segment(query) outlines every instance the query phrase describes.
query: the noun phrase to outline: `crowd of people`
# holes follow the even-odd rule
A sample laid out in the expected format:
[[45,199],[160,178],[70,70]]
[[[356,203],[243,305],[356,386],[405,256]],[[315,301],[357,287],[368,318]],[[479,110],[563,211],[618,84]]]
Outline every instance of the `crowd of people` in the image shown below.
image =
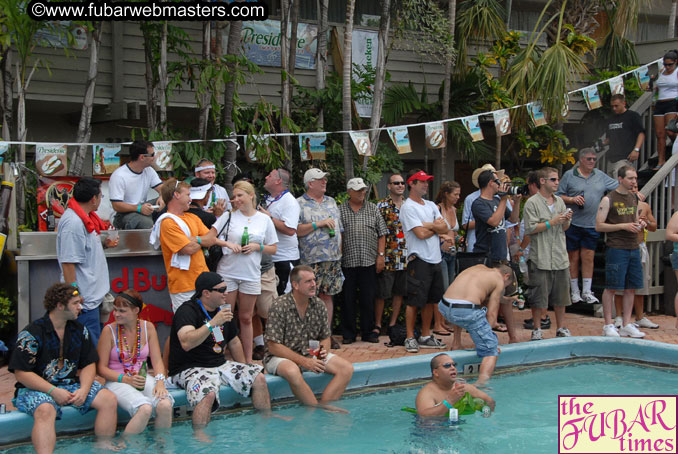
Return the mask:
[[[592,290],[594,252],[601,233],[606,233],[606,275],[602,302],[605,336],[644,337],[639,328],[658,328],[643,313],[643,295],[650,283],[645,237],[658,226],[638,189],[633,154],[610,168],[611,176],[595,168],[596,150],[581,149],[576,166],[562,175],[550,166],[528,174],[524,191],[511,190],[510,177],[488,164],[473,171],[472,181],[477,190],[465,198],[460,222],[457,215],[462,186],[450,180],[442,183],[434,201],[428,200],[432,176],[418,169],[388,176],[388,195],[374,204],[367,199],[368,187],[360,177],[347,181],[348,200],[339,205],[327,192],[327,172],[313,167],[304,173],[305,192],[296,198],[290,191],[290,172],[275,168],[264,178],[265,197],[258,201],[254,180],[237,177],[230,195],[216,183],[215,164],[202,158],[190,183],[171,178],[163,183],[152,166],[155,152],[150,142],[136,141],[130,148],[130,162],[113,173],[109,186],[115,217],[111,223],[119,229],[150,228],[150,243],[162,252],[174,318],[169,338],[162,346],[153,324],[139,319],[143,296],[131,289],[116,294],[112,322],[101,329],[99,308],[110,286],[104,248],[116,247],[118,239],[101,233],[107,225],[95,214],[102,199],[100,180],[84,177],[77,182],[57,232],[57,255],[64,282],[51,286],[45,296],[46,315],[21,331],[9,364],[17,379],[16,407],[35,418],[33,442],[37,452],[52,452],[55,444],[54,422],[67,404],[84,413],[91,407],[98,410],[95,433],[105,439],[116,431],[116,404],[130,416],[124,433],[141,433],[154,415],[156,429],[172,425],[172,386],[185,389],[196,436],[205,438],[203,429],[219,405],[221,385],[251,399],[256,410],[273,417],[264,373],[283,377],[301,404],[342,412],[330,403],[341,398],[353,374],[353,365],[332,351],[342,347],[332,335],[334,296],[342,292],[341,343],[378,342],[380,334],[394,332],[404,304],[405,351],[448,348],[438,336],[454,334],[451,349],[460,349],[462,329],[468,330],[481,362],[477,386],[487,385],[500,352],[495,330],[508,330],[510,343],[518,341],[512,308],[528,303],[533,317],[526,322],[533,341],[544,339],[548,306],[554,307],[557,337],[571,337],[564,311],[573,303],[599,303]],[[431,364],[434,381],[416,401],[423,414],[438,414],[441,403],[460,399],[465,392],[495,404],[476,387],[454,385],[456,370],[449,356],[436,356]],[[301,373],[307,371],[333,376],[320,396],[316,397]],[[678,218],[672,217],[667,237],[678,245]],[[469,265],[456,253],[473,253],[479,261]],[[386,327],[381,327],[388,300],[392,306]],[[150,188],[159,190],[158,200],[145,199]],[[678,271],[678,249],[671,258]]]

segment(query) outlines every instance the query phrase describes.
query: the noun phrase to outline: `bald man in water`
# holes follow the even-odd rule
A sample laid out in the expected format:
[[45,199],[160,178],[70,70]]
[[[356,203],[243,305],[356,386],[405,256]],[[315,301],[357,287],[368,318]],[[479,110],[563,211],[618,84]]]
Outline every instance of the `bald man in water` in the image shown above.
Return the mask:
[[447,354],[441,353],[432,358],[430,365],[432,374],[432,381],[424,386],[418,393],[416,399],[416,405],[417,413],[422,416],[442,416],[447,414],[449,408],[462,398],[467,391],[472,397],[483,399],[488,406],[494,411],[495,405],[495,401],[489,395],[470,384],[457,383],[457,375],[456,364],[452,358]]
[[482,265],[476,265],[465,270],[456,277],[454,281],[448,288],[439,304],[439,309],[442,315],[451,323],[467,330],[475,343],[477,355],[482,358],[479,375],[476,385],[482,386],[486,384],[493,372],[499,352],[497,335],[490,328],[496,323],[499,303],[511,301],[503,295],[513,295],[517,287],[515,274],[509,266],[502,264],[498,264],[492,268]]

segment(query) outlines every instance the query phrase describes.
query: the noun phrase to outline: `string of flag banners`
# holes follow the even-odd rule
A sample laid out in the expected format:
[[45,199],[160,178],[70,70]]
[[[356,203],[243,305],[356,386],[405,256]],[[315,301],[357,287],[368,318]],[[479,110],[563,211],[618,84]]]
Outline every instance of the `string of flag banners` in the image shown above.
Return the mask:
[[[446,148],[446,132],[445,123],[460,121],[473,141],[483,141],[484,137],[480,124],[480,117],[492,116],[497,135],[504,136],[511,133],[510,110],[525,107],[534,126],[540,126],[548,124],[540,100],[528,103],[467,116],[444,119],[438,121],[417,123],[390,127],[381,127],[368,129],[324,132],[276,133],[253,136],[231,134],[229,138],[203,140],[199,139],[187,140],[153,141],[156,155],[155,168],[162,171],[173,171],[171,155],[173,143],[209,143],[232,142],[237,144],[237,138],[242,137],[245,144],[245,154],[249,162],[256,162],[256,145],[266,146],[272,137],[298,137],[301,161],[324,160],[328,134],[348,134],[360,156],[371,156],[372,151],[370,131],[386,131],[399,154],[407,154],[412,152],[408,128],[421,126],[425,126],[425,146],[431,150]],[[92,155],[93,175],[100,176],[109,175],[121,165],[119,155],[123,145],[127,145],[132,142],[110,143],[51,143],[39,142],[8,141],[0,143],[0,165],[10,145],[35,145],[35,162],[38,173],[44,176],[67,176],[68,170],[67,147],[92,146]],[[569,113],[569,96],[580,93],[584,98],[588,111],[603,107],[597,86],[607,83],[612,94],[624,94],[624,77],[633,74],[642,90],[647,90],[650,84],[649,67],[657,63],[660,74],[663,69],[661,58],[616,76],[569,92],[565,95],[562,116],[567,117]]]

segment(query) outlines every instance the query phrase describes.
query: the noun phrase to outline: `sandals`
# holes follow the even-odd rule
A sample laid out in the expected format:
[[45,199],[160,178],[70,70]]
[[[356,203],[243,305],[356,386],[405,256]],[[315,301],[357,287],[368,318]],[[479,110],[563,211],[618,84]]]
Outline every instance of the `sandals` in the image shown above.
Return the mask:
[[508,332],[507,326],[499,324],[492,328],[493,331],[504,333]]

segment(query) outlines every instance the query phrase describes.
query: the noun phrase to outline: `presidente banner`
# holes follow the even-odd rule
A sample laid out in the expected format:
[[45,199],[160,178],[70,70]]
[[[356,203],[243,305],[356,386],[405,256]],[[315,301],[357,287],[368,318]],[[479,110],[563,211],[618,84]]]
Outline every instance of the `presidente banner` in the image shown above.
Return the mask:
[[[352,36],[352,64],[357,65],[361,67],[365,66],[373,71],[376,66],[379,49],[378,32],[366,30],[354,30]],[[372,107],[373,103],[371,97],[356,100],[356,109],[360,117],[371,117],[372,113]],[[355,70],[353,73],[353,79],[358,80]]]
[[[243,23],[241,38],[246,57],[257,65],[279,67],[281,66],[281,32],[280,21],[274,20],[266,20],[264,21],[247,21]],[[299,23],[297,29],[297,38],[295,68],[302,69],[315,69],[316,65],[317,33],[317,27],[309,24]],[[291,30],[288,30],[288,36],[291,36]],[[224,39],[227,40],[227,34],[224,34]]]

